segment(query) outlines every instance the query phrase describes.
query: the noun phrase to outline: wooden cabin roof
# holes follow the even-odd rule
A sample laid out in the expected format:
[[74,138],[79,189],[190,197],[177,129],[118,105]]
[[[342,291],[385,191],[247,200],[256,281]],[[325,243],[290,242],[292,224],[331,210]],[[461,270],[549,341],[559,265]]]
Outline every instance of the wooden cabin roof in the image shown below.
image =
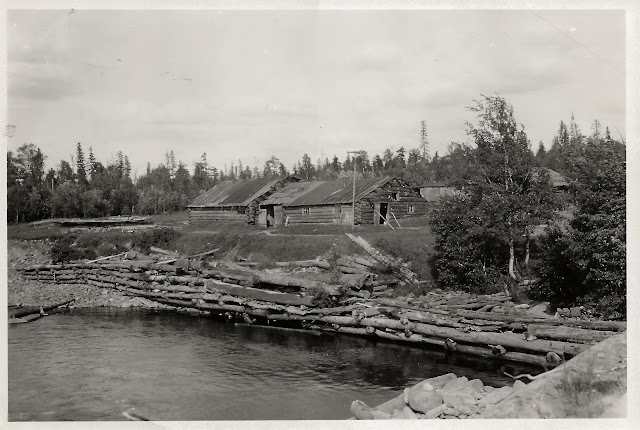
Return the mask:
[[[550,177],[551,185],[555,188],[561,188],[568,187],[569,183],[565,176],[549,168],[543,167],[541,168],[547,171]],[[533,170],[533,175],[534,179],[537,175],[537,170]]]
[[[247,206],[249,203],[270,190],[279,182],[284,180],[284,178],[278,177],[269,177],[248,180],[230,181],[226,181],[220,182],[210,189],[194,199],[192,203],[186,207],[218,207]],[[298,178],[290,177],[296,180]]]
[[[328,181],[306,181],[289,184],[283,188],[275,192],[260,204],[263,206],[268,205],[299,206],[310,205],[324,205],[353,203],[353,180],[348,178],[343,178],[338,180]],[[395,178],[390,177],[383,177],[379,178],[365,178],[356,180],[356,201],[364,197],[379,187]]]

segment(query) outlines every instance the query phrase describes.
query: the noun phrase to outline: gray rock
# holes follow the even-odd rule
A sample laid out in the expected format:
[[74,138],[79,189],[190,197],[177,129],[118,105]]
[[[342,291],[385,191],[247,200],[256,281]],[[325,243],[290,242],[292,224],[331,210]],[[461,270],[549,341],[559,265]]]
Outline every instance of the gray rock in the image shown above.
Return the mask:
[[480,402],[481,403],[483,402],[487,404],[494,404],[502,400],[514,391],[512,387],[505,386],[495,390],[487,394]]
[[464,414],[469,415],[477,411],[477,405],[476,407],[477,400],[471,395],[466,393],[458,392],[450,392],[446,391],[448,392],[443,392],[443,401],[447,406],[452,408]]
[[415,411],[425,413],[430,410],[435,408],[443,403],[442,394],[437,391],[415,389],[411,389],[408,394],[408,405]]
[[527,384],[520,380],[516,380],[513,385],[513,390],[515,391],[522,388],[526,386]]
[[460,390],[461,392],[466,393],[472,394],[474,393],[483,392],[484,390],[484,386],[481,380],[479,379],[475,379],[466,383]]
[[445,404],[441,404],[441,405],[433,409],[432,409],[425,413],[425,418],[428,419],[434,419],[441,415],[446,407],[446,405]]
[[442,391],[457,391],[459,390],[469,382],[468,378],[467,378],[463,376],[454,380],[451,380],[445,384],[442,388]]
[[457,379],[457,376],[453,373],[447,373],[449,374],[441,375],[436,377],[430,378],[416,385],[417,388],[421,384],[426,383],[430,385],[435,389],[440,389],[446,385],[449,381]]

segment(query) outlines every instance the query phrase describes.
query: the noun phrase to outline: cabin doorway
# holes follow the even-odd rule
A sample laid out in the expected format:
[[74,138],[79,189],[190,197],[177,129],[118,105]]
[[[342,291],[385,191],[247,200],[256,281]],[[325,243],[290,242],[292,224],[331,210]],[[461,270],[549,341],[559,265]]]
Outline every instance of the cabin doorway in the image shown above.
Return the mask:
[[275,221],[274,206],[267,206],[267,210],[266,225],[268,227],[273,226]]
[[386,223],[388,208],[388,203],[380,203],[380,207],[379,214],[380,217],[378,223],[379,225],[383,225]]

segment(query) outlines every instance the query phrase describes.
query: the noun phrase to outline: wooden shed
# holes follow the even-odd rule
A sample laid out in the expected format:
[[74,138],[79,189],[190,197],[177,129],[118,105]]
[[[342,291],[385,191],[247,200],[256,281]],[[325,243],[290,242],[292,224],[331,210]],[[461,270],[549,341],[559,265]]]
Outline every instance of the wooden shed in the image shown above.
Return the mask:
[[[261,203],[261,215],[259,224],[263,226],[271,225],[263,220],[273,219],[275,226],[302,223],[333,224],[351,224],[353,220],[353,179],[343,178],[335,181],[308,181],[292,183],[275,192]],[[426,214],[426,201],[405,182],[394,177],[384,177],[356,179],[355,206],[355,223],[379,225],[387,223],[393,218],[398,219]]]
[[278,177],[259,178],[250,180],[228,181],[220,182],[213,187],[196,198],[188,207],[190,222],[195,223],[209,222],[232,221],[246,222],[250,224],[255,224],[258,216],[260,203],[274,192],[288,184],[300,180],[292,175],[284,178]]
[[443,197],[448,196],[452,196],[454,193],[454,189],[448,186],[443,182],[433,182],[422,185],[419,189],[419,193],[427,202],[432,203],[436,203],[440,201]]

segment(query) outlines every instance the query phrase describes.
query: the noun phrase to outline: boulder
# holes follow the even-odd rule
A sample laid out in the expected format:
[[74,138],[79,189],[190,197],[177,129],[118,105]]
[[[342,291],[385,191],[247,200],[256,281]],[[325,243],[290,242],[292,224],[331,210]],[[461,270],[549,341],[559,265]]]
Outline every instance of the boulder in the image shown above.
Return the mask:
[[460,390],[461,392],[470,394],[482,392],[484,391],[484,386],[481,380],[479,379],[473,379],[465,384]]
[[527,384],[520,380],[516,380],[513,385],[513,390],[515,391],[522,388],[526,386]]
[[442,387],[442,391],[457,391],[459,390],[469,382],[468,378],[467,378],[463,376],[454,380],[449,381]]
[[428,384],[432,386],[436,390],[442,388],[450,381],[457,379],[457,376],[453,373],[447,373],[449,374],[441,375],[436,377],[430,378],[416,385],[416,388],[422,384]]
[[443,402],[443,398],[441,393],[433,390],[415,389],[408,390],[408,404],[414,411],[424,413],[442,404]]
[[443,401],[447,406],[452,408],[458,411],[463,414],[469,415],[474,413],[478,410],[476,405],[478,401],[471,395],[466,393],[458,392],[448,392],[443,392]]
[[479,401],[479,404],[486,403],[484,404],[488,405],[494,404],[502,400],[514,391],[512,387],[505,386],[495,390],[487,394],[484,398]]
[[447,407],[444,403],[432,409],[425,413],[425,418],[428,419],[434,419],[441,415],[444,410]]

